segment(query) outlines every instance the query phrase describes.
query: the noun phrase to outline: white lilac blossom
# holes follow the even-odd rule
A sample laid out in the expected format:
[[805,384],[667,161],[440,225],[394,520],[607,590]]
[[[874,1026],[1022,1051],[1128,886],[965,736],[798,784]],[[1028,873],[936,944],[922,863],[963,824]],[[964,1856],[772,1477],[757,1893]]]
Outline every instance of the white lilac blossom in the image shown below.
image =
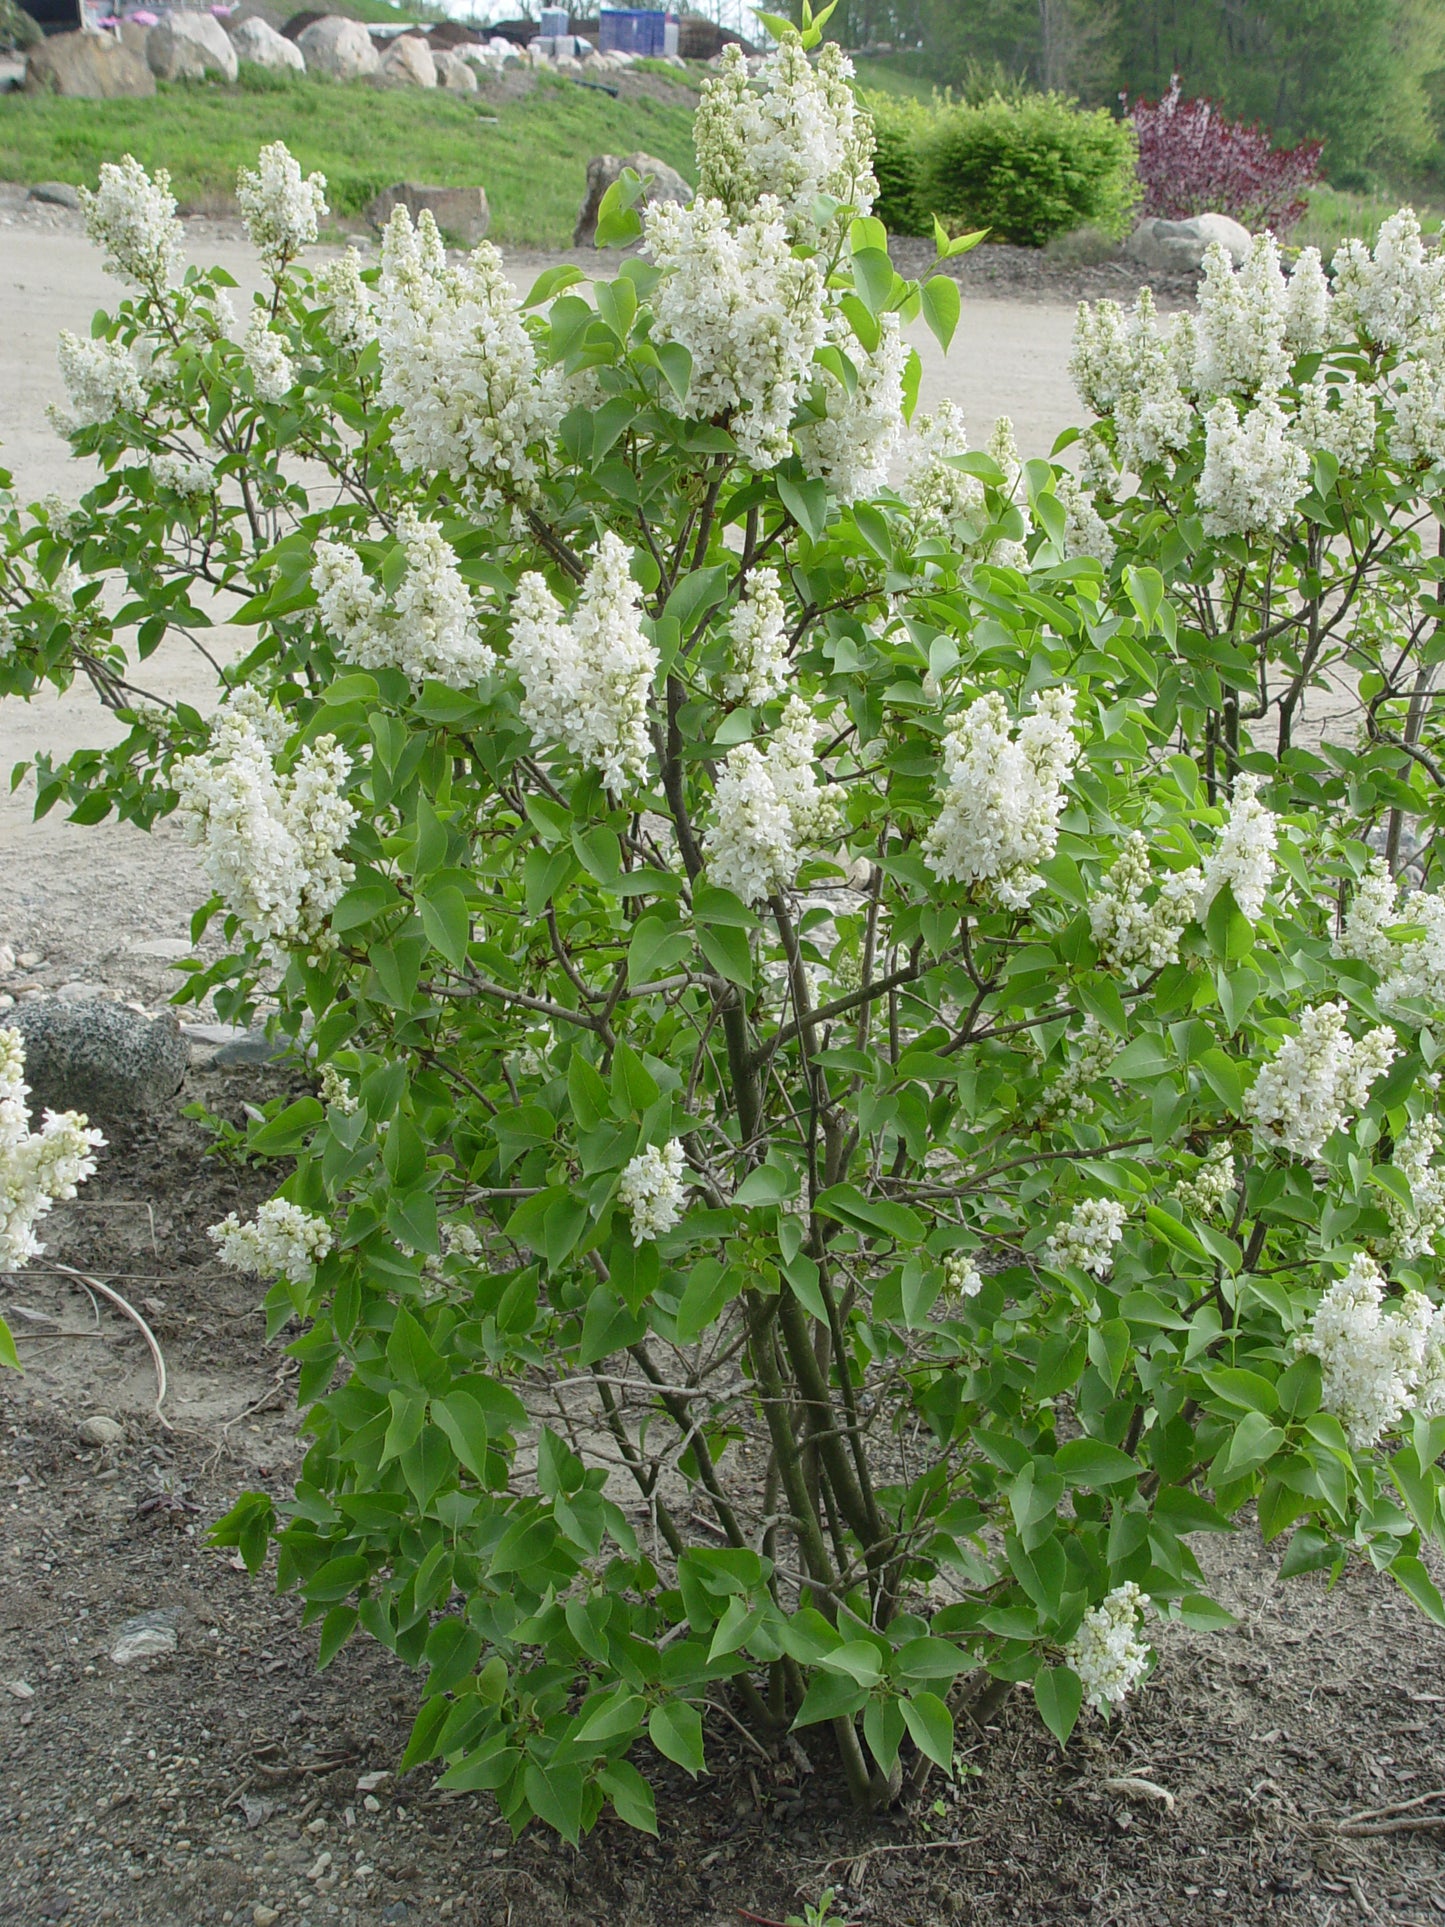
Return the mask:
[[672,1139],[664,1147],[648,1146],[632,1158],[623,1169],[618,1188],[618,1202],[630,1213],[634,1247],[655,1239],[678,1224],[686,1203],[684,1179],[685,1161],[683,1147],[679,1139]]
[[234,1211],[207,1231],[225,1266],[243,1273],[265,1277],[305,1278],[333,1247],[333,1235],[326,1221],[287,1201],[273,1198],[260,1206],[253,1221],[242,1222]]
[[283,401],[293,385],[295,372],[284,338],[269,326],[266,309],[258,306],[254,311],[241,342],[243,360],[251,375],[257,401],[273,404]]
[[1392,1224],[1391,1255],[1404,1262],[1431,1253],[1445,1225],[1445,1170],[1434,1161],[1445,1139],[1439,1119],[1431,1113],[1408,1124],[1396,1140],[1391,1163],[1410,1185],[1410,1204],[1405,1205],[1391,1193],[1385,1193],[1385,1207]]
[[824,841],[837,812],[832,797],[817,785],[813,759],[821,727],[802,698],[792,697],[764,752],[747,743],[731,749],[716,782],[711,820],[702,837],[710,880],[752,905],[764,900],[774,889],[789,888],[808,848]]
[[304,178],[299,165],[282,141],[261,148],[256,169],[238,169],[237,197],[246,231],[269,274],[278,279],[305,247],[316,242],[320,221],[327,213],[325,176],[316,172]]
[[425,210],[414,230],[404,207],[397,207],[385,231],[376,325],[382,364],[381,405],[401,411],[391,435],[399,457],[409,469],[447,473],[485,504],[500,490],[530,494],[538,473],[534,449],[553,433],[564,409],[564,381],[558,370],[539,371],[535,346],[525,326],[516,290],[504,274],[498,250],[484,241],[461,263],[449,264],[434,218]]
[[317,294],[328,310],[323,322],[327,335],[337,348],[357,354],[377,336],[377,321],[371,289],[361,280],[363,262],[355,248],[348,248],[346,254],[326,264],[317,277]]
[[698,198],[719,201],[733,218],[746,218],[765,194],[777,199],[792,234],[801,235],[814,225],[814,204],[821,194],[848,206],[856,216],[870,213],[877,187],[871,171],[874,144],[869,118],[858,109],[852,86],[853,65],[835,42],[825,42],[813,64],[796,34],[789,34],[763,61],[755,83],[750,83],[743,54],[737,47],[724,48],[720,74],[704,82],[693,126],[699,177]]
[[977,1296],[983,1288],[983,1278],[973,1258],[967,1254],[955,1252],[947,1255],[943,1261],[944,1289],[952,1297],[966,1300]]
[[1274,396],[1264,396],[1241,419],[1232,400],[1223,397],[1211,407],[1205,419],[1205,455],[1197,490],[1205,531],[1213,535],[1271,535],[1284,528],[1309,483],[1309,458],[1291,435],[1289,422]]
[[523,683],[522,715],[537,742],[558,742],[602,774],[611,794],[620,796],[630,780],[645,775],[650,748],[647,702],[659,657],[642,630],[639,591],[630,574],[630,551],[610,530],[601,538],[576,607],[568,618],[540,575],[530,571],[521,578],[513,604],[510,658]]
[[1023,908],[1043,884],[1034,867],[1055,851],[1065,782],[1078,755],[1072,696],[1066,689],[1040,692],[1034,711],[1013,728],[1002,696],[994,691],[975,700],[943,741],[944,767],[940,812],[925,841],[923,857],[936,876],[945,881],[992,884],[999,901],[1010,908]]
[[894,313],[879,317],[880,340],[876,349],[865,353],[841,319],[830,326],[832,344],[847,356],[857,374],[851,391],[832,369],[819,369],[818,389],[827,413],[820,419],[806,418],[795,431],[796,449],[808,473],[824,480],[839,499],[848,504],[873,494],[887,480],[890,463],[903,433],[903,374],[910,350]]
[[1334,456],[1343,475],[1356,476],[1372,463],[1376,450],[1376,397],[1373,388],[1348,376],[1329,380],[1320,375],[1301,388],[1291,435],[1308,455],[1323,451]]
[[1357,238],[1342,243],[1333,258],[1334,312],[1337,323],[1377,350],[1397,352],[1407,356],[1435,349],[1445,329],[1445,257],[1437,250],[1425,251],[1419,222],[1411,208],[1402,208],[1381,225],[1373,250]]
[[663,275],[652,295],[654,341],[680,343],[691,357],[691,379],[682,412],[691,419],[723,418],[745,462],[756,468],[774,467],[791,449],[789,429],[800,392],[827,327],[821,274],[815,260],[794,258],[780,202],[765,195],[748,218],[732,222],[721,202],[700,197],[690,205],[656,204],[645,211],[645,247]]
[[470,687],[496,666],[495,652],[480,639],[473,597],[458,568],[455,553],[437,528],[408,506],[399,515],[396,533],[406,560],[402,575],[390,597],[368,577],[358,556],[346,547],[325,540],[317,542],[312,573],[322,619],[349,659],[364,668],[398,667],[417,689],[429,677],[460,689]]
[[1216,395],[1274,393],[1288,375],[1291,357],[1285,345],[1288,310],[1287,290],[1274,237],[1267,232],[1255,237],[1243,265],[1236,271],[1226,250],[1218,241],[1207,247],[1198,297],[1196,383],[1202,393]]
[[143,413],[147,399],[132,352],[123,343],[80,338],[66,329],[60,333],[57,352],[61,375],[67,391],[73,426],[84,427],[112,421],[118,413]]
[[1066,559],[1075,559],[1087,556],[1097,558],[1107,567],[1115,552],[1115,541],[1110,529],[1099,514],[1092,496],[1073,475],[1063,470],[1055,478],[1054,493],[1065,513],[1063,552]]
[[968,452],[968,438],[962,413],[951,399],[945,398],[933,414],[916,418],[909,441],[905,475],[899,490],[920,534],[951,535],[955,521],[977,519],[984,506],[983,483],[954,464]]
[[1406,361],[1396,370],[1391,398],[1392,414],[1388,437],[1391,454],[1398,460],[1409,465],[1429,465],[1445,460],[1445,367],[1438,359]]
[[729,666],[724,679],[724,692],[730,701],[757,705],[782,692],[788,681],[788,638],[785,608],[780,591],[780,578],[776,569],[764,568],[753,572],[747,582],[745,595],[736,603],[729,620]]
[[79,190],[88,238],[104,250],[106,267],[112,274],[146,288],[164,286],[175,276],[183,254],[184,240],[167,171],[159,168],[153,178],[129,154],[119,163],[102,163],[97,191]]
[[1086,1611],[1078,1631],[1065,1649],[1064,1658],[1082,1682],[1087,1705],[1107,1715],[1122,1702],[1149,1668],[1149,1647],[1139,1636],[1145,1596],[1135,1583],[1127,1582],[1109,1592],[1099,1606]]
[[1238,908],[1252,924],[1261,916],[1273,875],[1277,833],[1274,813],[1258,799],[1263,779],[1249,772],[1241,772],[1234,781],[1227,818],[1219,839],[1205,863],[1197,908],[1201,918],[1219,891],[1228,883]]
[[344,1115],[354,1115],[358,1109],[358,1101],[345,1074],[333,1063],[322,1064],[320,1075],[320,1097],[326,1106]]
[[1333,322],[1329,284],[1323,269],[1319,249],[1307,247],[1301,250],[1290,272],[1284,302],[1284,343],[1292,357],[1321,352],[1330,345]]
[[1237,1183],[1236,1169],[1233,1154],[1227,1145],[1217,1146],[1198,1163],[1190,1176],[1176,1179],[1175,1190],[1180,1202],[1195,1216],[1206,1219],[1220,1215],[1235,1196]]
[[1304,1009],[1300,1017],[1298,1034],[1286,1040],[1261,1067],[1244,1107],[1253,1118],[1259,1143],[1308,1159],[1318,1156],[1329,1138],[1347,1125],[1368,1100],[1369,1087],[1399,1054],[1391,1032],[1377,1026],[1355,1041],[1346,1029],[1347,1005],[1338,1001]]
[[1129,316],[1113,301],[1079,305],[1069,371],[1082,400],[1097,415],[1113,419],[1119,460],[1125,468],[1137,471],[1168,460],[1188,444],[1194,421],[1188,393],[1195,353],[1194,336],[1187,317],[1180,317],[1168,332],[1160,328],[1151,292],[1146,287],[1140,293]]
[[1046,1114],[1068,1118],[1083,1118],[1095,1106],[1089,1094],[1089,1087],[1106,1074],[1123,1048],[1123,1040],[1089,1014],[1084,1019],[1062,1071],[1046,1089]]
[[1122,1239],[1127,1217],[1126,1207],[1115,1199],[1083,1199],[1076,1204],[1068,1219],[1045,1240],[1044,1250],[1048,1263],[1058,1267],[1076,1266],[1098,1278],[1106,1277],[1112,1268],[1115,1249]]
[[35,1236],[35,1227],[58,1202],[76,1197],[78,1186],[96,1170],[95,1152],[106,1143],[100,1131],[88,1128],[84,1114],[46,1112],[39,1131],[31,1131],[23,1036],[16,1029],[0,1028],[0,1275],[16,1271],[45,1249]]
[[1434,1417],[1442,1403],[1442,1359],[1445,1355],[1445,1316],[1420,1292],[1407,1292],[1397,1306],[1386,1308],[1384,1279],[1373,1258],[1359,1253],[1344,1278],[1334,1281],[1321,1297],[1309,1332],[1295,1339],[1297,1354],[1318,1357],[1322,1375],[1321,1406],[1340,1421],[1351,1448],[1358,1451],[1374,1446],[1412,1408]]
[[154,484],[159,488],[189,499],[206,498],[216,490],[216,478],[211,466],[184,455],[157,452],[148,458],[148,468]]
[[1382,978],[1376,997],[1381,1008],[1393,1012],[1404,1002],[1445,1003],[1445,897],[1421,891],[1408,892],[1403,898],[1384,858],[1376,855],[1358,884],[1334,947],[1336,956],[1366,963]]
[[1127,972],[1155,971],[1177,961],[1182,933],[1194,919],[1202,877],[1198,869],[1163,874],[1155,887],[1144,836],[1135,830],[1090,900],[1091,930],[1104,961]]
[[204,872],[247,934],[273,963],[281,961],[286,946],[300,943],[319,951],[329,942],[326,920],[354,872],[341,854],[357,814],[344,793],[350,762],[332,737],[320,737],[303,749],[292,771],[279,772],[274,758],[285,739],[285,722],[275,711],[263,717],[256,704],[233,701],[213,719],[210,748],[178,763],[173,778],[179,799],[179,817],[186,840],[201,849]]

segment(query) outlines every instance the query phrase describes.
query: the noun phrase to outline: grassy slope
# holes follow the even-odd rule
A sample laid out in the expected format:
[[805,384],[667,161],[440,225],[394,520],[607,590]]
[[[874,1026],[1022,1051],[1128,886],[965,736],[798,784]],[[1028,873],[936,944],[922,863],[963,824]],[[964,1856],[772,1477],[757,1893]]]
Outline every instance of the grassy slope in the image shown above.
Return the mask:
[[647,151],[692,176],[691,99],[682,88],[656,88],[619,98],[545,75],[522,99],[476,101],[412,89],[378,90],[363,82],[345,85],[298,77],[260,77],[247,79],[239,88],[186,84],[163,86],[154,99],[98,101],[0,95],[0,178],[24,182],[52,179],[93,186],[100,163],[132,152],[147,168],[168,167],[179,201],[217,207],[230,203],[238,165],[252,163],[261,144],[283,138],[305,168],[325,172],[331,205],[340,214],[358,214],[376,191],[401,180],[486,187],[492,211],[492,235],[503,243],[549,247],[569,245],[589,158],[600,152]]

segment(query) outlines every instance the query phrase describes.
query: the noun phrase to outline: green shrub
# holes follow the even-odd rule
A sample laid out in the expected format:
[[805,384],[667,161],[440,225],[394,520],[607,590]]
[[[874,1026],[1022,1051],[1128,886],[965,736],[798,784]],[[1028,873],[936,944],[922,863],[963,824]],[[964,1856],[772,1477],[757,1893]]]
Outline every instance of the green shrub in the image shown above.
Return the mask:
[[1017,102],[996,98],[978,107],[955,107],[939,115],[922,140],[918,158],[919,191],[925,204],[953,229],[988,228],[993,239],[1040,247],[1054,236],[1090,223],[1113,235],[1123,233],[1138,196],[1135,135],[1131,125],[1114,120],[1105,110],[1083,111],[1058,94],[1039,95]]
[[873,170],[879,186],[873,211],[892,234],[926,234],[931,231],[930,214],[922,194],[919,171],[922,144],[940,114],[937,105],[895,94],[869,94],[861,96],[873,121],[876,143]]

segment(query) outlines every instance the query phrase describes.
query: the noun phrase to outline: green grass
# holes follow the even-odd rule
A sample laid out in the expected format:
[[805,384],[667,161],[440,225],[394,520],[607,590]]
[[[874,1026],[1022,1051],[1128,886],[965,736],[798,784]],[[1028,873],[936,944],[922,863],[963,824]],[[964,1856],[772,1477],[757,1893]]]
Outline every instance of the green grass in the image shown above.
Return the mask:
[[377,191],[403,180],[439,185],[484,185],[492,209],[492,236],[504,245],[568,247],[590,157],[602,152],[647,151],[692,177],[692,99],[679,88],[675,99],[656,99],[657,86],[618,98],[545,75],[519,100],[474,100],[413,89],[391,90],[244,69],[242,85],[163,84],[153,99],[96,101],[0,94],[0,178],[25,183],[49,179],[94,186],[101,162],[131,153],[148,168],[168,167],[178,200],[216,210],[232,205],[238,165],[253,164],[260,145],[283,139],[305,168],[326,174],[331,207],[341,215],[358,215]]
[[[1369,196],[1321,186],[1308,193],[1308,212],[1287,237],[1291,247],[1315,246],[1327,262],[1344,239],[1359,238],[1373,245],[1382,222],[1404,204],[1410,204],[1413,197],[1404,193],[1394,196]],[[1413,202],[1425,233],[1439,232],[1442,216],[1419,200]]]
[[930,102],[936,90],[934,83],[907,67],[898,64],[900,59],[908,61],[916,60],[916,56],[896,56],[855,57],[854,62],[858,86],[862,89]]

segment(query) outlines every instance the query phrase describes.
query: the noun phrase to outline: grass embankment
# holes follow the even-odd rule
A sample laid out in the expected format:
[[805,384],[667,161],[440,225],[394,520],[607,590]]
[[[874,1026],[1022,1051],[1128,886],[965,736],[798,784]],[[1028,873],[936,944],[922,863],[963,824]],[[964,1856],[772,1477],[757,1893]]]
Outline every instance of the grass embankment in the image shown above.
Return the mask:
[[440,185],[484,185],[492,211],[492,237],[504,244],[553,248],[569,245],[590,157],[601,152],[649,152],[692,177],[691,129],[695,97],[685,85],[650,80],[624,84],[619,97],[545,74],[472,99],[412,88],[383,89],[244,69],[240,85],[163,84],[153,99],[96,101],[13,94],[0,97],[0,178],[29,184],[45,179],[94,186],[101,162],[131,153],[148,168],[168,167],[179,202],[220,212],[233,204],[237,167],[252,164],[261,145],[283,139],[305,169],[325,173],[331,207],[342,216],[357,215],[385,187],[404,180]]

